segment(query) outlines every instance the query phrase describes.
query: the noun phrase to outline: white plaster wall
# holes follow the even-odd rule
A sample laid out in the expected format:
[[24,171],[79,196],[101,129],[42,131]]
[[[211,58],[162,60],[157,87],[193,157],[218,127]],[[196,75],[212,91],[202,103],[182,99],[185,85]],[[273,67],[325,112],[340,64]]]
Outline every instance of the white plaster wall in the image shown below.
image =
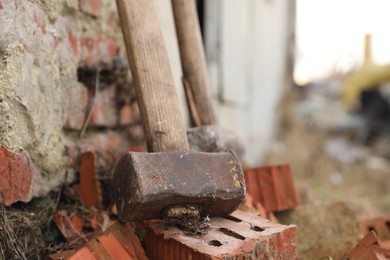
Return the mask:
[[241,1],[227,0],[206,0],[206,31],[205,38],[206,52],[219,123],[223,126],[236,132],[244,141],[246,148],[245,164],[249,166],[256,166],[261,165],[262,159],[266,150],[270,144],[273,137],[278,116],[277,107],[285,83],[287,55],[287,41],[290,27],[286,25],[289,20],[289,0],[245,0]]

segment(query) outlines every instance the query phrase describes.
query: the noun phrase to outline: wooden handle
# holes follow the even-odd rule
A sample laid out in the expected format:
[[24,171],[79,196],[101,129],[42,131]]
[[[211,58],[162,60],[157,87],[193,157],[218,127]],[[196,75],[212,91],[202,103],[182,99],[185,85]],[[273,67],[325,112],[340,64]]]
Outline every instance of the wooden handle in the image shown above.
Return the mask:
[[153,0],[117,0],[117,5],[123,33],[131,72],[134,79],[140,112],[148,147],[153,152],[188,150],[189,148],[184,125],[181,117],[179,103],[167,53],[164,43]]
[[[212,103],[211,92],[208,74],[204,49],[201,34],[196,8],[194,0],[171,0],[172,4],[178,40],[183,71],[184,80],[188,82],[189,88],[186,88],[187,98],[188,99],[192,98],[189,108],[191,113],[191,117],[194,124],[194,118],[198,118],[201,125],[210,125],[216,123],[215,116]],[[189,89],[192,93],[187,93]]]

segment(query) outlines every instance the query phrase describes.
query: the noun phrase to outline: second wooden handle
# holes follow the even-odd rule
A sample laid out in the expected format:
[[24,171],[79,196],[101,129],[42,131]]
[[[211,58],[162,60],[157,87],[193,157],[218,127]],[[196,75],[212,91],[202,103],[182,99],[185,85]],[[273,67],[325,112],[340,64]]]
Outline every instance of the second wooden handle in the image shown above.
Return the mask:
[[188,87],[186,91],[190,90],[193,104],[189,104],[193,119],[195,116],[199,121],[200,125],[211,125],[216,123],[212,101],[211,92],[205,55],[200,28],[195,4],[195,0],[171,0],[174,16],[176,29],[179,45],[182,66],[184,79],[188,82]]

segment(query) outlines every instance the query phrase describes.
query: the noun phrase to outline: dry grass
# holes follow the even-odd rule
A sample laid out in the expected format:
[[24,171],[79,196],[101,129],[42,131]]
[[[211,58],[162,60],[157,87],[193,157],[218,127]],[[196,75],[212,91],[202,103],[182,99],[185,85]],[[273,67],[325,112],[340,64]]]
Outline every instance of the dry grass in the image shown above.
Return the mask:
[[2,205],[0,203],[0,258],[5,259],[40,259],[41,251],[45,248],[45,244],[40,227],[42,223],[43,219],[41,219],[31,213],[21,210],[7,209]]

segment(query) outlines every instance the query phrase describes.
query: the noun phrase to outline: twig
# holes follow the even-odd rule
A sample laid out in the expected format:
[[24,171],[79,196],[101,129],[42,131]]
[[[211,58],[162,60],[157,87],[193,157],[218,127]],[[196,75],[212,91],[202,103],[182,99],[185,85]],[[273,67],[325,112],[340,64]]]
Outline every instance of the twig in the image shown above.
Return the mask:
[[91,120],[92,112],[96,103],[96,99],[99,91],[100,77],[100,69],[98,66],[97,70],[95,86],[95,93],[91,106],[91,108],[86,119],[80,132],[79,139],[80,137],[81,139],[85,132],[87,127],[88,127],[90,120]]

